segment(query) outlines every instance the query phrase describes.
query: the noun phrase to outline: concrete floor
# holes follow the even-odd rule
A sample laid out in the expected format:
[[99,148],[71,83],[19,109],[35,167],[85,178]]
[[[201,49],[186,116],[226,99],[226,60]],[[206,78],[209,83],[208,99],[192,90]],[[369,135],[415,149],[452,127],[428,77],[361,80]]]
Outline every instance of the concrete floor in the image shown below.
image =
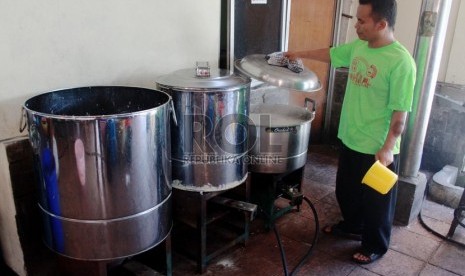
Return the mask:
[[[394,226],[390,248],[386,255],[378,261],[369,265],[358,265],[351,261],[351,257],[355,250],[360,246],[359,242],[346,240],[320,233],[314,252],[296,275],[405,275],[465,275],[465,248],[457,246],[438,237],[427,231],[417,219],[408,226]],[[274,231],[267,232],[262,230],[259,217],[253,224],[250,238],[245,247],[238,246],[233,250],[212,260],[203,275],[284,275],[279,251]],[[315,206],[319,217],[320,226],[339,221],[341,218],[334,194],[335,176],[337,168],[337,151],[325,146],[315,146],[311,148],[304,174],[303,191]],[[314,227],[313,217],[309,208],[304,205],[303,209],[299,212],[287,214],[277,221],[277,225],[286,254],[289,272],[293,268],[309,248]],[[422,217],[426,224],[439,233],[446,234],[453,218],[453,209],[425,200],[422,210]],[[174,275],[195,275],[196,263],[181,256],[175,255],[173,261]],[[465,243],[465,229],[458,225],[453,239]]]
[[[442,239],[426,230],[417,219],[407,227],[399,226],[394,227],[389,251],[381,260],[368,265],[358,265],[351,261],[351,256],[360,245],[359,242],[346,240],[321,233],[313,253],[300,269],[297,275],[403,275],[432,275],[436,276],[447,275],[465,275],[465,247],[461,247]],[[284,275],[279,249],[274,232],[264,230],[263,221],[259,216],[252,222],[249,241],[244,245],[237,245],[225,253],[213,259],[202,275],[220,275],[224,276],[251,275]],[[335,176],[337,168],[337,151],[326,146],[312,146],[304,172],[303,193],[316,207],[321,227],[327,224],[339,221],[341,217],[334,195]],[[308,206],[304,204],[300,212],[292,212],[280,218],[276,223],[286,255],[289,272],[309,249],[314,232],[314,219]],[[422,214],[424,222],[434,230],[444,235],[448,232],[453,216],[453,209],[426,200],[423,205]],[[196,262],[174,251],[172,256],[173,275],[198,275]],[[133,260],[128,260],[142,265],[137,273],[124,272],[120,269],[109,270],[109,275],[155,275],[151,270],[144,271],[144,265],[148,266],[152,264]],[[458,225],[453,239],[465,244],[465,229]],[[0,275],[15,275],[5,271],[0,270]],[[49,272],[40,275],[51,275]]]

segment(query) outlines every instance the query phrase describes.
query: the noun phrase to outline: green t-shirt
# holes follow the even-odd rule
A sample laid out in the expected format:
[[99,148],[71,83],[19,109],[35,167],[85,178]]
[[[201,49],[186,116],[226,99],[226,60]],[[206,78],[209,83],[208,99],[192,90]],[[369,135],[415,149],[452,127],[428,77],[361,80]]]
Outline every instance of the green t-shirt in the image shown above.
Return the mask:
[[[386,46],[378,48],[369,48],[367,41],[358,40],[330,49],[331,63],[333,67],[349,67],[349,75],[341,113],[338,136],[346,146],[356,151],[367,154],[375,154],[383,145],[389,130],[391,118],[393,111],[411,111],[416,73],[416,68],[414,60],[406,48],[396,41]],[[394,155],[400,152],[400,137],[393,150]]]

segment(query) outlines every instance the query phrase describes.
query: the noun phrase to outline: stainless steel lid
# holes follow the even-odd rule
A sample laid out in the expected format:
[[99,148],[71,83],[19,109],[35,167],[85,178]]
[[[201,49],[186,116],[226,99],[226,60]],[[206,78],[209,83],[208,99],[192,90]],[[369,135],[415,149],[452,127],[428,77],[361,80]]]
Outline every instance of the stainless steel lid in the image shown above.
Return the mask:
[[265,55],[259,54],[246,56],[242,59],[235,61],[235,67],[244,74],[250,77],[270,84],[279,87],[287,88],[307,92],[313,92],[321,89],[321,85],[315,73],[306,68],[300,73],[293,72],[287,68],[283,67],[268,65]]
[[158,77],[156,81],[157,84],[162,86],[169,87],[179,90],[187,90],[191,91],[202,90],[220,89],[221,90],[250,85],[250,79],[244,76],[237,74],[231,74],[229,70],[217,69],[212,69],[207,66],[198,66],[195,68],[191,68],[178,70],[170,74]]

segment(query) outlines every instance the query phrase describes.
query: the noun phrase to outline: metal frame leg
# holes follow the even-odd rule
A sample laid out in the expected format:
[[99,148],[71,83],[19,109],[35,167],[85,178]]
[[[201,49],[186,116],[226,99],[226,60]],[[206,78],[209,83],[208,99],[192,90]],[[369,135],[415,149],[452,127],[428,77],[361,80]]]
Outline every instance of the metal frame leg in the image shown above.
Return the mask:
[[447,237],[451,238],[454,235],[456,228],[459,224],[464,225],[460,223],[460,220],[464,218],[463,217],[462,214],[465,209],[465,190],[462,194],[461,199],[459,203],[459,205],[454,211],[454,217],[447,235]]
[[[256,206],[252,211],[253,204],[235,199],[222,197],[221,194],[231,191],[233,196],[236,192],[240,192],[242,197],[243,190],[238,187],[238,190],[233,190],[210,192],[202,192],[198,193],[181,191],[174,192],[174,197],[180,206],[190,208],[191,216],[185,216],[181,213],[177,218],[177,222],[184,224],[195,230],[194,235],[198,244],[195,249],[197,253],[187,252],[190,250],[182,250],[191,258],[197,262],[197,271],[202,274],[206,271],[208,263],[214,258],[223,253],[229,248],[241,242],[246,242],[249,237],[249,223],[256,211]],[[245,212],[244,219],[244,230],[230,241],[225,242],[224,246],[218,249],[215,244],[214,249],[207,246],[207,233],[209,225],[229,214],[229,211],[219,212],[215,212],[216,208],[211,209],[214,215],[208,213],[210,204],[222,205],[233,209],[237,211],[241,210]],[[247,202],[250,197],[250,180],[246,179],[245,188],[245,195]],[[226,204],[221,200],[226,199]],[[208,249],[213,252],[208,253]],[[178,208],[182,211],[184,208]]]
[[204,273],[206,269],[207,263],[207,248],[206,244],[207,240],[207,228],[206,224],[207,218],[206,219],[207,213],[207,200],[203,194],[204,193],[200,193],[199,196],[200,202],[199,206],[198,223],[198,232],[200,244],[199,249],[199,253],[198,268],[199,272]]
[[166,275],[168,276],[172,276],[172,256],[171,237],[171,233],[169,233],[165,240],[165,245],[166,263]]

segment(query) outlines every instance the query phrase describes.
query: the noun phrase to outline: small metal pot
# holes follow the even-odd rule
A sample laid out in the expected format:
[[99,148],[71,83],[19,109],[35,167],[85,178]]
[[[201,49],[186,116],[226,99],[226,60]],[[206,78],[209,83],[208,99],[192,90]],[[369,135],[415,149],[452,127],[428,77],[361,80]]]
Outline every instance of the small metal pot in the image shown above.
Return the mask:
[[[316,104],[313,99],[305,98],[305,108],[281,104],[265,104],[251,105],[250,111],[249,136],[249,145],[250,149],[248,157],[249,170],[253,172],[264,173],[282,173],[291,171],[303,167],[306,162],[308,146],[311,128],[311,123],[315,117]],[[312,106],[310,111],[309,108],[310,102]]]

